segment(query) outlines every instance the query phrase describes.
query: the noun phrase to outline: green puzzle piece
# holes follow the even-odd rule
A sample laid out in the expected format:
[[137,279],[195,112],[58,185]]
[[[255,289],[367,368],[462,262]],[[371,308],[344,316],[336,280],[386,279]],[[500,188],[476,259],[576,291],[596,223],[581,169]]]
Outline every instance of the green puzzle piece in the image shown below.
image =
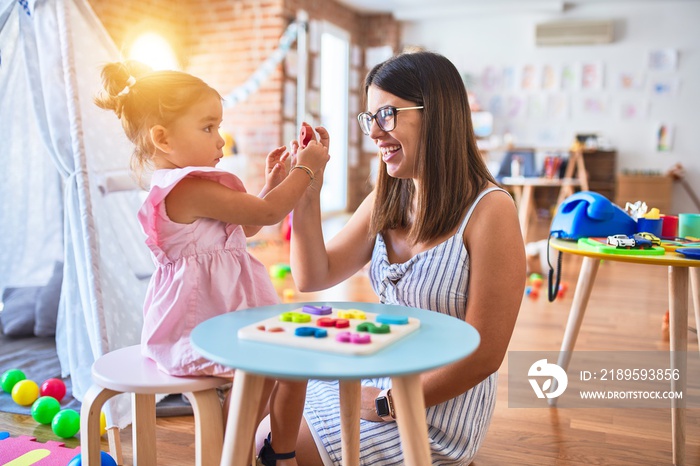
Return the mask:
[[279,320],[284,322],[303,323],[307,323],[311,321],[311,316],[307,314],[296,312],[285,312],[279,315]]
[[365,322],[357,325],[357,332],[368,332],[374,334],[385,334],[390,333],[390,326],[385,324],[378,326],[371,322]]

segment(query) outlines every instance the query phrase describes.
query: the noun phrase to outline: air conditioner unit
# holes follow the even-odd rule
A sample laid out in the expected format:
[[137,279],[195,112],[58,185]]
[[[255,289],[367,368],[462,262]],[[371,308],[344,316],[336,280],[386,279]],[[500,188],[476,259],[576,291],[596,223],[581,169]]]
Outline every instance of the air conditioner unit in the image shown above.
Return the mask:
[[598,20],[594,21],[561,21],[536,24],[536,46],[575,45],[586,45],[611,43],[614,37],[612,20]]

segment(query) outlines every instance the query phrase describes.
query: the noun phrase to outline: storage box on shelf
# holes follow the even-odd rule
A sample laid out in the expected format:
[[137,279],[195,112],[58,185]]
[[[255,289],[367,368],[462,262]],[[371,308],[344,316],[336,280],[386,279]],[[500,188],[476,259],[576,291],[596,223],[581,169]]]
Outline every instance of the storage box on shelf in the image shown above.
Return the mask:
[[626,174],[625,173],[617,175],[617,183],[618,189],[615,203],[623,207],[628,202],[644,201],[650,209],[654,207],[658,208],[661,213],[667,214],[671,213],[673,185],[673,180],[671,177],[658,174]]

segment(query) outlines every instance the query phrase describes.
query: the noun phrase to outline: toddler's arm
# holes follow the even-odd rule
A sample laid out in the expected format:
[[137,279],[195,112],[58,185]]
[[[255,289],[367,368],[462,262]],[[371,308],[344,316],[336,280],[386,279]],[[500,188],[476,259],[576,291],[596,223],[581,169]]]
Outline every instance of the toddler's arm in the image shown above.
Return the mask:
[[[287,176],[287,170],[285,166],[285,162],[290,155],[285,146],[282,146],[275,149],[268,154],[266,158],[265,175],[265,184],[258,197],[263,198],[269,192],[281,183]],[[250,237],[256,234],[263,227],[260,225],[244,225],[243,227],[246,237]]]

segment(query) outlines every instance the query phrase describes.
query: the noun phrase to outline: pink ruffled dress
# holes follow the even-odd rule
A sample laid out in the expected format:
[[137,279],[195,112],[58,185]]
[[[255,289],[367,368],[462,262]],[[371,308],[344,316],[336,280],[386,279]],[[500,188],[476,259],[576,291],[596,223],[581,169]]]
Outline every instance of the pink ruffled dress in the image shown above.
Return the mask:
[[210,219],[199,219],[191,224],[179,224],[168,219],[164,199],[178,182],[188,176],[203,178],[218,182],[234,190],[245,192],[242,181],[231,173],[208,167],[190,167],[181,169],[159,169],[153,174],[150,191],[138,214],[138,218],[147,237],[146,243],[151,250],[156,269],[151,278],[144,305],[144,322],[141,341],[142,354],[154,360],[162,371],[172,375],[208,375],[231,376],[234,370],[214,363],[200,356],[190,345],[190,334],[196,325],[212,317],[241,309],[274,304],[280,302],[264,265],[246,251],[246,238],[241,226]]

